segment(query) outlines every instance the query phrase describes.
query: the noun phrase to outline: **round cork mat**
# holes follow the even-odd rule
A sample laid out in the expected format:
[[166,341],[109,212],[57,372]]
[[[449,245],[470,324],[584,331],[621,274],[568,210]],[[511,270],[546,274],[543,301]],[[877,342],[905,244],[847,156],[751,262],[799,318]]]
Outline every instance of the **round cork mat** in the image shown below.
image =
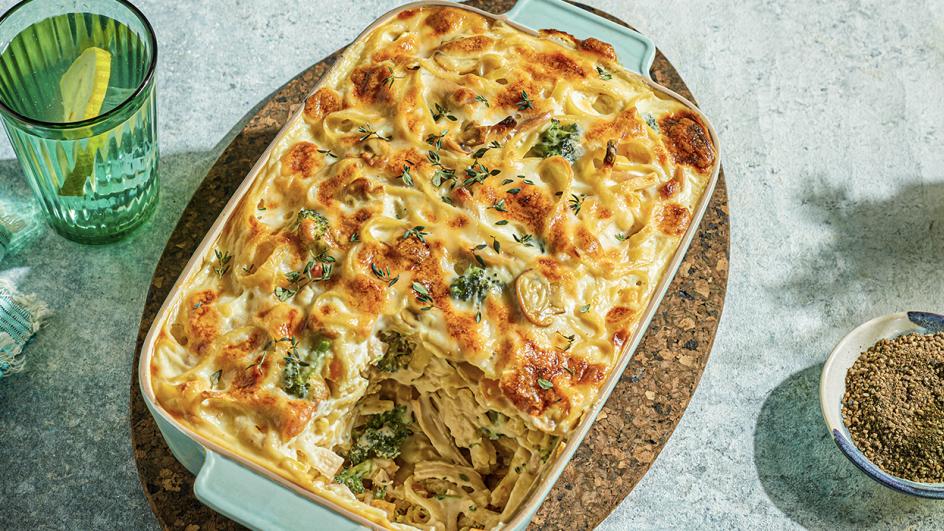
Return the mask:
[[[693,394],[709,355],[723,306],[728,273],[729,239],[728,203],[723,173],[695,238],[642,343],[585,440],[533,520],[531,529],[592,529],[607,516],[644,476],[671,435]],[[161,526],[166,529],[241,530],[240,526],[204,506],[193,496],[193,477],[170,453],[140,394],[136,372],[142,342],[158,310],[187,261],[241,181],[298,104],[341,53],[336,52],[287,83],[262,104],[216,162],[186,208],[157,265],[140,324],[131,389],[131,423],[134,454],[144,492]],[[663,54],[658,51],[651,72],[654,80],[695,101],[681,78]],[[467,3],[494,13],[504,13],[512,7],[514,0],[480,0]],[[583,8],[621,24],[627,24],[603,12],[578,4]]]

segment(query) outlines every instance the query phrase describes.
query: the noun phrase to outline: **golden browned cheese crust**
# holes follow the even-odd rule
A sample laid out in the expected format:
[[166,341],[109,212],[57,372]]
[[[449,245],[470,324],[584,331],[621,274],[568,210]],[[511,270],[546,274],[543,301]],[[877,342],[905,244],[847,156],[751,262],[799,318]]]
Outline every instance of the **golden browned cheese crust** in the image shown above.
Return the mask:
[[707,126],[698,114],[621,68],[611,45],[549,29],[536,36],[459,8],[427,7],[401,11],[353,44],[278,138],[248,189],[195,270],[177,291],[151,360],[152,387],[161,406],[194,431],[381,525],[392,528],[491,529],[513,517],[566,438],[592,406],[643,315],[695,213],[718,157]]

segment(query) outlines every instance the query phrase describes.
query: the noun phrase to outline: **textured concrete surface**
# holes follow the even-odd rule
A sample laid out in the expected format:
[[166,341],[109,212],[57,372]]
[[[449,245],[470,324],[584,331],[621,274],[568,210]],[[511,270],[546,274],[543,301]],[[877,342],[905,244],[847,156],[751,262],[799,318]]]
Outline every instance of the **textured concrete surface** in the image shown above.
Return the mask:
[[[836,452],[822,425],[816,396],[820,365],[827,351],[849,329],[872,316],[902,309],[944,310],[936,277],[944,252],[944,3],[936,1],[839,1],[652,2],[590,1],[652,35],[684,77],[721,134],[733,222],[731,272],[727,306],[712,359],[687,414],[650,473],[602,527],[609,530],[636,528],[790,528],[933,527],[944,519],[944,506],[898,495],[869,482]],[[0,383],[0,528],[147,529],[156,527],[139,486],[129,444],[128,390],[135,333],[149,278],[165,241],[192,191],[248,111],[262,98],[312,62],[338,48],[395,2],[245,1],[168,3],[153,0],[138,2],[155,25],[160,44],[159,105],[162,192],[160,208],[148,227],[118,245],[85,248],[48,233],[24,255],[0,264],[0,274],[46,299],[58,313],[28,349],[29,371]],[[0,197],[26,199],[28,194],[6,141],[0,143]]]

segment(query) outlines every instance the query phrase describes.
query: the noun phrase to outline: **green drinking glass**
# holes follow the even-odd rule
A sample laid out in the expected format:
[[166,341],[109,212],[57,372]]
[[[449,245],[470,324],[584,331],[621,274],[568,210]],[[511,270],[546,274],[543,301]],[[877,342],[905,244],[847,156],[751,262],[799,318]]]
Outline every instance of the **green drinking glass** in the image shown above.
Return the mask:
[[158,195],[155,83],[154,78],[157,53],[156,37],[148,21],[136,7],[123,0],[23,0],[0,17],[0,114],[16,156],[49,224],[62,236],[83,243],[102,243],[117,240],[144,222],[155,209]]

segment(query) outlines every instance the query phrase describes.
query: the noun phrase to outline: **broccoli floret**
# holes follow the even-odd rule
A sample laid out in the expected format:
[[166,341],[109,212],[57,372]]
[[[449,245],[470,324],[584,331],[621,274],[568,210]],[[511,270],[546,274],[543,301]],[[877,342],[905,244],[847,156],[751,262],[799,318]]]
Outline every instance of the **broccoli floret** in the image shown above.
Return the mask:
[[[329,223],[326,217],[317,211],[310,209],[301,209],[298,213],[293,228],[301,231],[305,237],[311,240],[312,242],[321,240],[329,228]],[[311,219],[311,223],[306,221]]]
[[331,348],[331,341],[322,337],[315,341],[311,353],[304,360],[298,351],[298,342],[291,337],[291,348],[284,358],[285,365],[282,376],[282,387],[285,392],[302,399],[307,398],[309,390],[309,378],[319,366],[321,359]]
[[285,366],[283,370],[283,390],[288,393],[302,399],[307,398],[309,390],[309,385],[308,380],[313,370],[308,363],[297,358],[290,354],[285,357]]
[[502,284],[498,279],[491,275],[484,269],[473,265],[468,267],[464,274],[456,278],[450,286],[450,293],[455,299],[466,301],[471,301],[477,304],[481,303],[487,296],[489,292],[501,289]]
[[406,408],[402,406],[395,406],[392,410],[382,413],[369,416],[365,425],[356,430],[352,447],[347,457],[348,466],[335,476],[334,481],[347,486],[355,494],[365,493],[363,479],[373,471],[373,458],[394,459],[400,455],[400,448],[406,438],[413,433],[409,426],[412,421],[411,417],[406,414]]
[[404,406],[397,406],[386,412],[369,416],[366,424],[357,434],[348,456],[350,463],[355,465],[374,457],[390,459],[396,458],[400,453],[400,447],[407,437],[413,433],[408,424],[412,421],[404,416],[406,411]]
[[354,494],[360,494],[365,492],[365,488],[363,484],[363,478],[374,470],[372,461],[365,461],[355,465],[344,469],[335,476],[334,482],[347,486]]
[[559,120],[551,120],[551,126],[540,135],[539,142],[535,145],[533,149],[536,154],[544,158],[558,155],[562,156],[572,163],[576,161],[577,157],[577,138],[579,135],[578,127],[576,123],[565,126],[561,126]]
[[386,372],[395,372],[406,367],[415,348],[414,343],[404,337],[400,333],[393,331],[383,331],[378,334],[380,341],[386,344],[387,349],[384,355],[375,365],[379,370]]

